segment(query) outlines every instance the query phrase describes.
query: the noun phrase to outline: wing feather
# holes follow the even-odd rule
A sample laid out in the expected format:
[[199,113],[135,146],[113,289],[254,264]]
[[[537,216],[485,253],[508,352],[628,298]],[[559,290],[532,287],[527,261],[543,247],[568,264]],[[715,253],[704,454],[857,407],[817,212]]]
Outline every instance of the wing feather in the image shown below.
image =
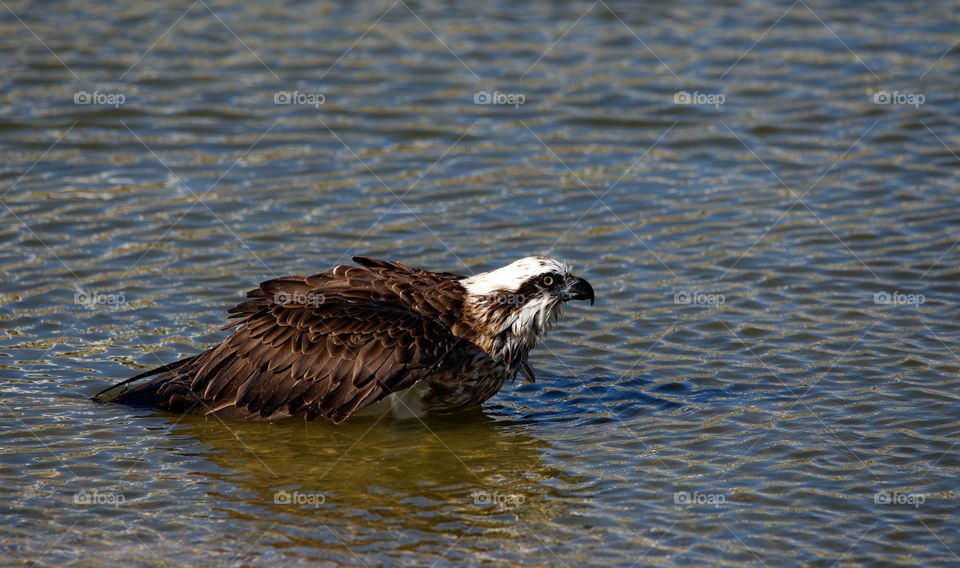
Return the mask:
[[323,415],[338,422],[393,392],[398,392],[439,371],[458,371],[468,359],[484,355],[476,345],[450,331],[462,314],[462,288],[457,275],[418,270],[396,262],[356,256],[357,267],[342,266],[313,276],[292,276],[266,281],[246,294],[248,299],[229,310],[233,334],[179,370],[176,382],[165,385],[168,409],[175,404],[196,413],[216,413],[239,418],[276,418],[302,412],[310,420]]
[[[325,416],[339,421],[391,393],[408,387],[442,366],[456,365],[458,357],[450,351],[457,340],[441,322],[433,318],[390,304],[329,296],[323,306],[307,306],[275,303],[272,297],[264,296],[259,306],[246,303],[244,324],[214,352],[201,370],[210,373],[201,392],[208,408],[224,409],[223,402],[232,397],[234,407],[249,417],[267,418],[304,412],[309,416]],[[288,291],[275,281],[269,286],[262,288],[271,295],[283,296]]]

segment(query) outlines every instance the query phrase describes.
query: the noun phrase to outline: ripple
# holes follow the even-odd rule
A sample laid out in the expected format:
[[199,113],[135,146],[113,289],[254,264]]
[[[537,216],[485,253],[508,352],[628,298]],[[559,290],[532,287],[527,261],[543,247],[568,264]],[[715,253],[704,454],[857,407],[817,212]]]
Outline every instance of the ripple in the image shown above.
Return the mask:
[[[954,27],[935,4],[879,2],[868,11],[850,6],[688,3],[680,7],[612,2],[580,5],[236,4],[177,6],[65,3],[50,11],[35,4],[11,5],[0,34],[7,57],[0,106],[4,156],[0,238],[0,375],[3,379],[0,490],[8,505],[3,551],[18,560],[53,565],[204,563],[282,565],[620,565],[869,564],[948,564],[955,530],[957,343],[956,193]],[[509,385],[481,411],[425,421],[245,424],[96,405],[86,397],[108,383],[221,340],[225,311],[259,281],[284,274],[317,272],[361,253],[464,274],[490,269],[516,257],[547,252],[570,260],[598,289],[597,306],[576,306],[533,354],[538,383]],[[924,93],[923,106],[872,104],[878,90]],[[479,90],[525,95],[522,106],[473,104]],[[322,106],[273,104],[277,91],[324,94]],[[77,91],[124,94],[121,106],[73,104]],[[76,300],[79,293],[123,294],[122,304],[89,309]],[[673,104],[678,91],[725,96],[720,105]],[[275,502],[281,490],[316,497],[296,505]]]

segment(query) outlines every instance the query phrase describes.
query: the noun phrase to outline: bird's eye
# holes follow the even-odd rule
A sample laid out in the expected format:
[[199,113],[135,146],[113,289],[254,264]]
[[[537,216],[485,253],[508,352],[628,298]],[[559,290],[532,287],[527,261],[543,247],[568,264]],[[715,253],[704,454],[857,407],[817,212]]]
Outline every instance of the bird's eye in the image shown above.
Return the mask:
[[546,287],[552,287],[556,282],[556,278],[552,275],[544,275],[540,277],[540,284]]

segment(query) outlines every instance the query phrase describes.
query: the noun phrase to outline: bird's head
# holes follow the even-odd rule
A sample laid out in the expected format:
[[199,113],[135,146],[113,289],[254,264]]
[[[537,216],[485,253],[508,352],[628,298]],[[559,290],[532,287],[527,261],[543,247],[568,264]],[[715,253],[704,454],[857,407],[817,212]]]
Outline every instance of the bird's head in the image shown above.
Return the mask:
[[525,257],[501,268],[469,277],[461,281],[467,293],[465,308],[477,331],[489,341],[482,347],[497,358],[512,361],[525,358],[527,353],[535,344],[537,337],[547,330],[560,314],[564,304],[571,300],[594,300],[594,291],[587,281],[572,274],[569,266],[561,261],[544,257]]

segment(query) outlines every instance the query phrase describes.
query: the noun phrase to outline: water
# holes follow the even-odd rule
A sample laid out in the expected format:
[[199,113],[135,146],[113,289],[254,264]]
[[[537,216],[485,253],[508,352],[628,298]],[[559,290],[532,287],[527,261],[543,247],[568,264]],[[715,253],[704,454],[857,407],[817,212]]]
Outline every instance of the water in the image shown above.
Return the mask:
[[[956,518],[959,282],[957,3],[688,3],[670,8],[651,3],[368,3],[343,7],[309,3],[33,3],[11,1],[0,18],[2,190],[0,217],[2,412],[0,484],[5,562],[20,565],[585,565],[943,565],[960,563]],[[360,253],[469,275],[539,252],[571,261],[597,290],[598,305],[572,304],[563,323],[533,355],[538,383],[510,385],[476,413],[424,421],[246,424],[93,404],[87,397],[115,380],[198,351],[222,338],[225,311],[259,281],[284,274],[319,272]],[[515,105],[473,103],[479,90]],[[75,104],[80,90],[104,104]],[[888,91],[894,104],[874,104],[879,91]],[[681,90],[699,104],[674,104]],[[273,104],[285,92],[297,104]]]

